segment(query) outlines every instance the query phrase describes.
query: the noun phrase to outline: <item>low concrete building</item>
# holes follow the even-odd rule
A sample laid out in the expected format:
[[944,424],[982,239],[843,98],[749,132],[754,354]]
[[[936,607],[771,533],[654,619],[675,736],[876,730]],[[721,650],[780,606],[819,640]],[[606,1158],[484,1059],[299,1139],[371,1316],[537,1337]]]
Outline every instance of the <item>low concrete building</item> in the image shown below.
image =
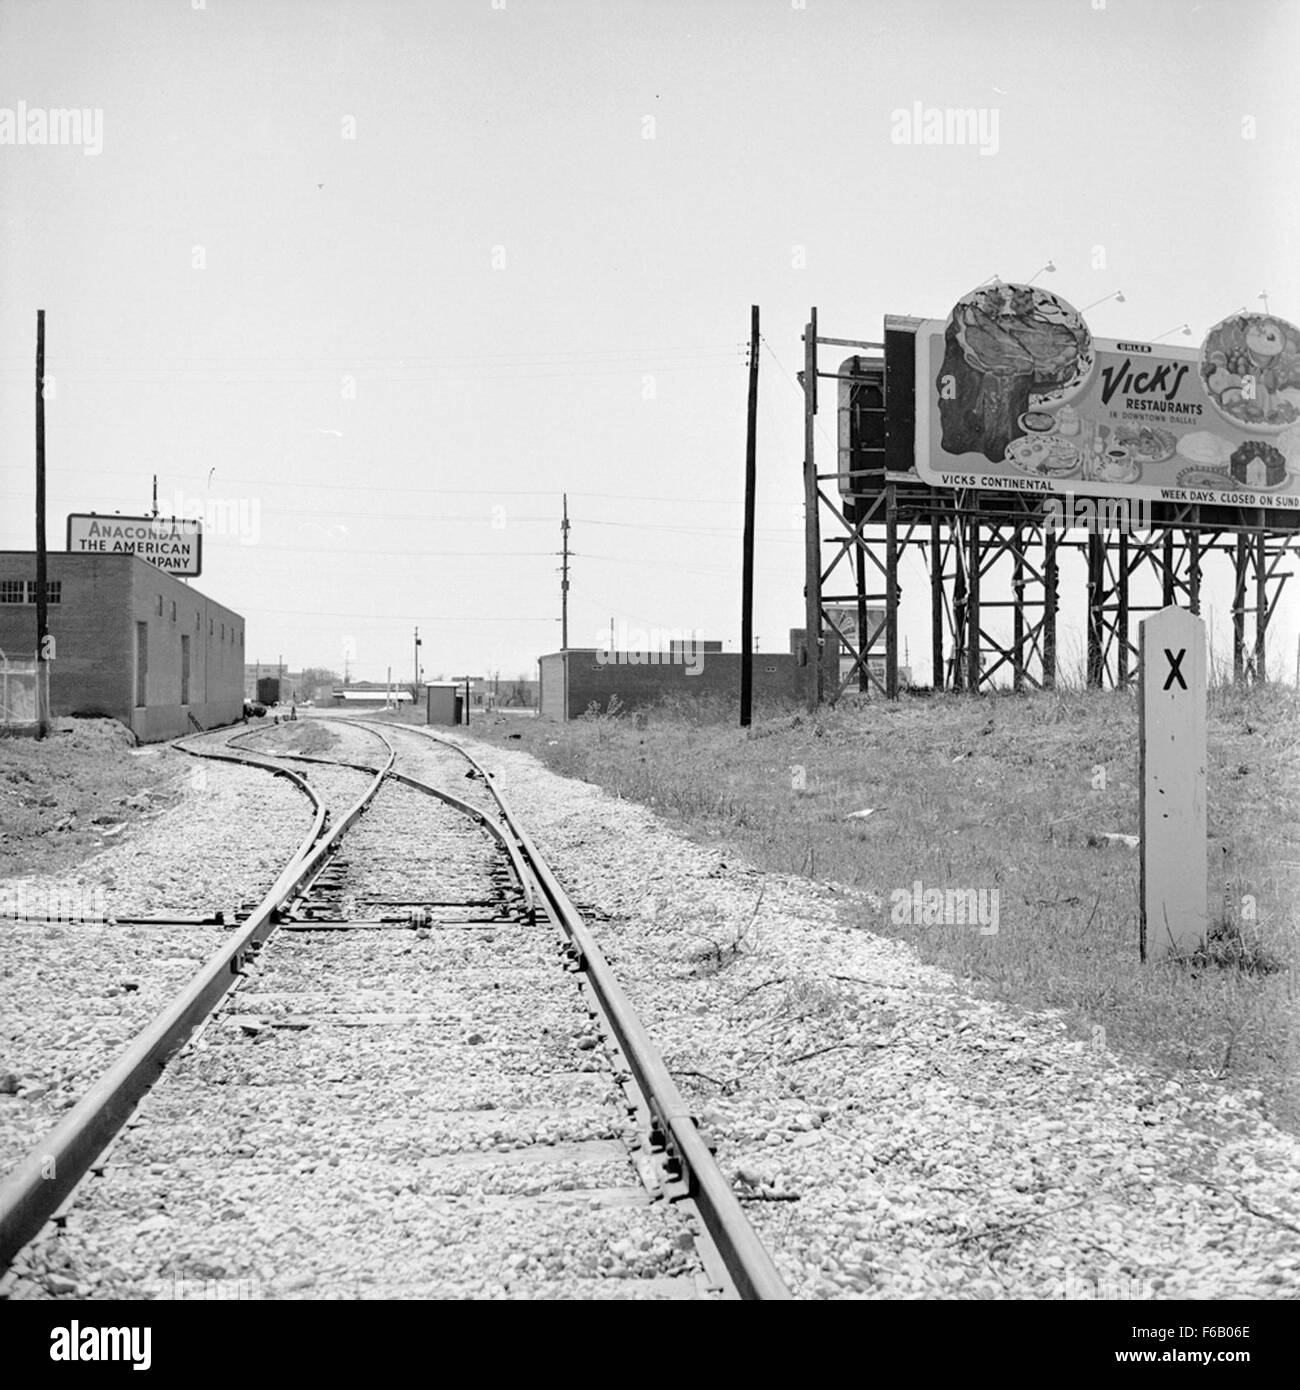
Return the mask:
[[[650,705],[666,697],[738,699],[742,658],[739,652],[723,652],[721,641],[675,642],[662,651],[612,651],[594,648],[569,649],[540,657],[540,714],[561,721],[582,716],[592,705],[604,713],[614,696],[621,711]],[[759,653],[753,656],[753,691],[756,702],[767,699],[796,700],[802,698],[805,678],[803,653]]]
[[[48,631],[55,644],[49,667],[50,713],[55,716],[101,716],[119,719],[144,743],[239,721],[243,710],[244,622],[239,614],[211,600],[191,586],[131,554],[91,554],[50,552],[47,557]],[[32,658],[36,639],[34,552],[0,551],[0,649],[11,658]]]
[[413,697],[409,688],[373,682],[358,682],[334,688],[331,698],[332,706],[350,708],[381,708],[413,704]]

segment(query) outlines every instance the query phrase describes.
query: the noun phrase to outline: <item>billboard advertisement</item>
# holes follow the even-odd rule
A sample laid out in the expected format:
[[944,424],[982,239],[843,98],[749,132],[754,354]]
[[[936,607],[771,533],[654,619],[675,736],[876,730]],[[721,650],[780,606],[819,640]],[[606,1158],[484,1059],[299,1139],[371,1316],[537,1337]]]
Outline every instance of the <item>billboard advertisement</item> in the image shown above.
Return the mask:
[[[823,607],[825,613],[851,648],[859,650],[861,645],[858,621],[858,609],[856,605],[827,604]],[[884,646],[883,629],[886,617],[885,608],[869,604],[866,608],[867,636],[873,643],[878,641],[881,652]]]
[[180,577],[193,577],[201,574],[202,522],[196,519],[165,517],[142,517],[92,514],[69,514],[67,525],[67,551],[80,554],[134,554],[168,573]]
[[1277,316],[1239,312],[1211,328],[1200,349],[1092,337],[1081,315],[1062,299],[1038,287],[997,282],[964,295],[946,320],[919,320],[915,332],[915,468],[918,479],[938,488],[1004,489],[1300,511],[1300,330]]

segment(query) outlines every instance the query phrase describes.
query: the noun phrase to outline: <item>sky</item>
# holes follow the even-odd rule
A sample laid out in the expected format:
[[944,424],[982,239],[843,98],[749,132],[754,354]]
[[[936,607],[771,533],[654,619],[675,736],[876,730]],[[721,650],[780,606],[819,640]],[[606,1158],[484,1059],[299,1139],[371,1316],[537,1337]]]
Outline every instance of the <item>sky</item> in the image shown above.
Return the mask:
[[[48,539],[61,549],[69,511],[149,512],[155,474],[161,512],[209,515],[200,590],[246,616],[248,660],[409,679],[418,625],[424,674],[535,674],[537,656],[560,647],[560,499],[567,492],[571,527],[570,645],[594,646],[610,628],[696,632],[738,646],[749,307],[761,308],[755,628],[761,650],[784,650],[803,617],[801,334],[812,305],[823,335],[878,341],[886,313],[942,318],[960,296],[992,276],[1043,284],[1086,312],[1093,335],[1198,344],[1208,328],[1243,305],[1300,321],[1295,83],[1300,17],[1293,0],[216,0],[4,0],[0,5],[0,109],[88,111],[79,144],[0,144],[0,550],[32,548],[34,339],[37,309],[46,310]],[[980,111],[983,144],[901,144],[897,114],[916,106]],[[904,641],[919,679],[928,679],[928,587],[917,556],[904,564]],[[1269,631],[1272,660],[1290,677],[1300,631],[1300,584]],[[1206,595],[1212,649],[1229,643],[1228,584],[1211,564]],[[1072,573],[1063,586],[1062,657],[1082,650],[1082,589]],[[834,394],[823,389],[818,464],[834,468]]]

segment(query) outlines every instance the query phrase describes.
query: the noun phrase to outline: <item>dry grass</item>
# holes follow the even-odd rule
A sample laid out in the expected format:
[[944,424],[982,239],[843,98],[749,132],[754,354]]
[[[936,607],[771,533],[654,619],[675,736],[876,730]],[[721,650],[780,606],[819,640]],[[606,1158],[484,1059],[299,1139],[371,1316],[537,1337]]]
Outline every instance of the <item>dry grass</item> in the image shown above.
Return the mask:
[[[582,778],[653,807],[694,838],[732,845],[760,867],[850,885],[876,894],[882,906],[856,908],[862,927],[911,941],[922,958],[1019,1007],[1061,1009],[1080,1035],[1162,1068],[1258,1087],[1278,1122],[1300,1131],[1300,1050],[1295,1023],[1300,870],[1300,700],[1290,688],[1217,686],[1210,695],[1209,825],[1211,933],[1206,949],[1180,964],[1138,964],[1138,852],[1103,837],[1138,832],[1136,695],[1074,690],[1024,696],[910,698],[839,707],[814,719],[791,710],[768,711],[746,732],[725,705],[651,710],[638,728],[629,715],[584,719],[565,726],[539,721],[476,721],[473,733],[532,751],[557,772]],[[891,894],[918,881],[927,889],[999,890],[999,930],[992,936],[968,926],[921,926],[891,921]],[[871,808],[869,818],[846,819],[850,812]]]

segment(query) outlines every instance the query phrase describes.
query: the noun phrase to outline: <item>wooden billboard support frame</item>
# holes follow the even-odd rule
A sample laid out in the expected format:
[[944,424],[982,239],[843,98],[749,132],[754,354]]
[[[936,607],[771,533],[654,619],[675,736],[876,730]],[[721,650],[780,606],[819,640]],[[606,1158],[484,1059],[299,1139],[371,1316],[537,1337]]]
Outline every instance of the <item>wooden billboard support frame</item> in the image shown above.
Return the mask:
[[[899,562],[911,546],[924,554],[930,576],[931,640],[935,689],[977,692],[994,687],[1008,668],[1012,690],[1055,688],[1058,679],[1057,632],[1061,551],[1077,551],[1086,565],[1086,681],[1090,688],[1121,688],[1137,682],[1139,654],[1136,629],[1141,618],[1174,604],[1199,614],[1205,558],[1214,553],[1229,555],[1234,566],[1233,673],[1235,680],[1264,680],[1267,629],[1291,571],[1278,571],[1284,558],[1300,549],[1300,530],[1280,529],[1261,508],[1236,525],[1223,522],[1223,507],[1207,518],[1198,504],[1158,504],[1148,532],[1058,530],[1048,523],[1041,495],[972,489],[944,491],[879,470],[870,488],[848,500],[839,495],[840,470],[817,472],[818,380],[856,380],[818,367],[818,347],[831,346],[882,352],[883,343],[818,336],[815,307],[803,335],[804,369],[799,375],[805,410],[804,492],[805,512],[806,704],[810,712],[823,702],[835,703],[851,689],[892,699],[899,695]],[[1131,579],[1146,570],[1159,581],[1162,603],[1136,604],[1131,596]],[[826,642],[840,647],[850,668],[835,683],[827,677]],[[1011,609],[1010,641],[990,633],[988,614]],[[843,628],[832,611],[857,604],[856,632]],[[876,631],[868,631],[867,603],[882,607],[886,618]],[[992,572],[1002,561],[1010,561],[1009,578]],[[1254,619],[1247,657],[1247,617]]]

